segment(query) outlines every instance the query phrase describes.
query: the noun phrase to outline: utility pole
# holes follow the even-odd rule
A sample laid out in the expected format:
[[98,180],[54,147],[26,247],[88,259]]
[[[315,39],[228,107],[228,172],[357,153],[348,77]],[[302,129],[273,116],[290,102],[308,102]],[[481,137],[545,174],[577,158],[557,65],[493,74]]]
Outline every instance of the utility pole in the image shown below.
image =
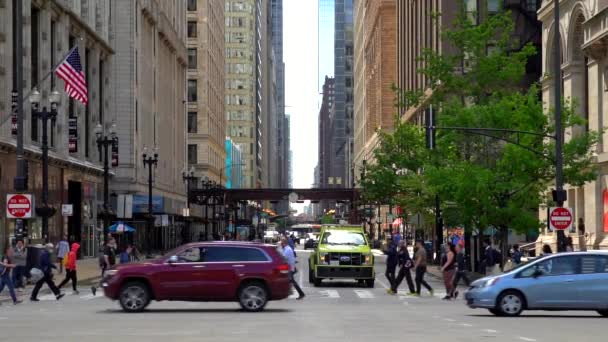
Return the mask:
[[[567,199],[567,193],[563,188],[564,184],[563,171],[563,151],[562,153],[564,135],[563,134],[561,106],[562,91],[561,88],[561,54],[560,27],[559,0],[554,0],[554,27],[555,31],[554,36],[554,57],[554,70],[555,94],[554,98],[555,102],[555,138],[556,142],[555,147],[555,173],[556,187],[552,194],[554,200],[558,207],[563,207],[564,203]],[[557,249],[559,253],[565,251],[565,234],[563,230],[557,230]]]

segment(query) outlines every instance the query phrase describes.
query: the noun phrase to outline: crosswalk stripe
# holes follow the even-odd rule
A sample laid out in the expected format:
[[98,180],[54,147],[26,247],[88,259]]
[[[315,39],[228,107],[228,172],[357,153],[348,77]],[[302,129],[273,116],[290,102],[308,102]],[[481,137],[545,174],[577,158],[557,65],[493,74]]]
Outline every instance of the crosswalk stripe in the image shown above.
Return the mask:
[[354,290],[358,297],[364,299],[371,299],[375,298],[375,295],[371,292],[367,290]]
[[323,290],[318,292],[323,296],[321,297],[332,298],[340,298],[339,292],[336,290]]

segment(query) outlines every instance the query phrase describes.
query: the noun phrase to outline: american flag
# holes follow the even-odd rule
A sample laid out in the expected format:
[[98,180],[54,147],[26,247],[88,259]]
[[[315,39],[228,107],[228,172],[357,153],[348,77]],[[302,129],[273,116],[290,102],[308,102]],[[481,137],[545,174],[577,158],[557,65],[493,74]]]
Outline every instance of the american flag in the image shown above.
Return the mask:
[[86,105],[88,101],[88,92],[85,77],[80,60],[80,57],[77,46],[71,50],[71,51],[61,64],[57,68],[55,71],[56,75],[64,81],[65,85],[65,90],[69,96],[77,100]]

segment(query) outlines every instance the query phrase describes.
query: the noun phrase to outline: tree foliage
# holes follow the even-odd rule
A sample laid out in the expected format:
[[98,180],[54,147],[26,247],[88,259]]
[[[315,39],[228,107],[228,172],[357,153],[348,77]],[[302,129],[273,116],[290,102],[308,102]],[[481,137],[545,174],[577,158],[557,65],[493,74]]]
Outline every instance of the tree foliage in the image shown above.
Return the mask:
[[[440,196],[444,208],[448,202],[450,215],[445,216],[447,224],[483,229],[491,226],[503,229],[511,228],[519,232],[538,230],[538,207],[547,204],[547,190],[554,184],[555,164],[555,129],[552,110],[545,111],[537,85],[525,85],[526,65],[529,58],[538,52],[530,44],[514,51],[512,37],[513,23],[509,12],[492,16],[477,26],[465,19],[460,19],[443,36],[451,45],[451,53],[443,54],[427,49],[420,58],[423,66],[418,72],[425,75],[432,91],[430,96],[421,89],[404,93],[401,104],[409,107],[432,106],[437,114],[436,122],[437,130],[436,149],[429,151],[425,148],[423,128],[407,123],[397,123],[394,133],[380,133],[380,146],[375,153],[375,161],[367,168],[363,182],[364,198],[370,201],[398,204],[408,212],[430,212],[435,193]],[[575,112],[576,104],[565,100],[562,117],[565,130],[578,133],[570,135],[564,146],[564,171],[566,183],[580,186],[596,177],[590,152],[598,137],[596,132],[584,132],[579,128],[586,122]],[[497,130],[472,131],[454,128],[488,128]]]

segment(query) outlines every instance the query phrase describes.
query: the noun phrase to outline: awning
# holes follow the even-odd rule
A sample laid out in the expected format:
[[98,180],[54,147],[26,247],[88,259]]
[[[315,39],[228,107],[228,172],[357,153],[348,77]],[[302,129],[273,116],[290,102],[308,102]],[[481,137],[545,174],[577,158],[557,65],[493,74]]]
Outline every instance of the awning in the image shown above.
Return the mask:
[[119,222],[115,224],[110,226],[109,228],[109,232],[112,233],[118,233],[131,232],[135,232],[135,228],[132,227],[122,222]]

